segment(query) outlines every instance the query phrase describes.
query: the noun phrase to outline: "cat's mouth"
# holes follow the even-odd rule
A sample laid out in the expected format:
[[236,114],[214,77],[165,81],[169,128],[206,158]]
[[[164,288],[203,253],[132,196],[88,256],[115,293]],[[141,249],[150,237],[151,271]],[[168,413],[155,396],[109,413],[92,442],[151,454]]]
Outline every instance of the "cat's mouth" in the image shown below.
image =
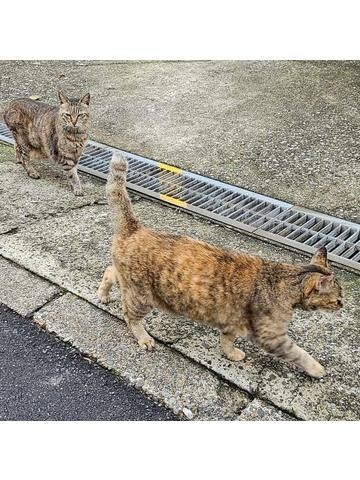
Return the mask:
[[77,126],[66,125],[64,128],[65,131],[69,133],[76,134],[80,134],[85,133],[84,130]]

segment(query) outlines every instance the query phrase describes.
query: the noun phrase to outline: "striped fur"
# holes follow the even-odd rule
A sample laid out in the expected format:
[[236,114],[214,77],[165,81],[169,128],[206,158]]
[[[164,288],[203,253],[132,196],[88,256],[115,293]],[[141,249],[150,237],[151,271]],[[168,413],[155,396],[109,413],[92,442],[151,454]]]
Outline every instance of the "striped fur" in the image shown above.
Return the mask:
[[90,94],[86,95],[80,99],[72,99],[59,92],[60,107],[56,107],[40,102],[25,98],[11,101],[4,111],[4,120],[15,139],[15,149],[17,162],[22,164],[29,176],[36,179],[41,177],[33,166],[31,160],[37,158],[48,158],[61,165],[64,172],[68,177],[75,195],[82,195],[82,189],[77,170],[78,161],[88,137],[89,111]]

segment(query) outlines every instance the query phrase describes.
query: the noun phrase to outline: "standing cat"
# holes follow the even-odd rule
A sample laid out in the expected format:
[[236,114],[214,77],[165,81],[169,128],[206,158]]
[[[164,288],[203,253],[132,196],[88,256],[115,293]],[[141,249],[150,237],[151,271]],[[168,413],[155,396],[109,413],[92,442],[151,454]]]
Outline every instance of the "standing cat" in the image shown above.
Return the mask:
[[295,308],[306,310],[326,309],[337,310],[342,307],[342,288],[329,269],[326,249],[322,248],[315,253],[309,265],[294,265],[269,261],[259,257],[227,251],[188,237],[159,232],[143,227],[135,217],[125,188],[127,164],[120,154],[114,154],[107,184],[107,193],[115,228],[112,249],[113,265],[106,269],[98,291],[99,300],[104,303],[109,302],[109,293],[113,284],[118,280],[122,293],[123,311],[126,322],[142,348],[151,350],[155,344],[154,340],[146,331],[140,321],[153,307],[184,315],[193,320],[215,327],[220,330],[220,341],[223,352],[228,359],[235,361],[243,360],[245,354],[233,344],[237,336],[249,337],[268,352],[295,364],[314,377],[323,377],[325,369],[305,351],[295,344],[287,335],[287,328]]
[[15,140],[15,149],[17,162],[22,164],[29,176],[36,179],[40,178],[39,174],[30,163],[31,158],[50,158],[62,166],[65,174],[69,177],[74,194],[79,195],[83,194],[81,185],[77,170],[78,161],[88,137],[89,110],[90,94],[88,93],[80,99],[69,98],[61,92],[59,92],[60,107],[57,107],[25,98],[11,101],[4,111],[4,119]]

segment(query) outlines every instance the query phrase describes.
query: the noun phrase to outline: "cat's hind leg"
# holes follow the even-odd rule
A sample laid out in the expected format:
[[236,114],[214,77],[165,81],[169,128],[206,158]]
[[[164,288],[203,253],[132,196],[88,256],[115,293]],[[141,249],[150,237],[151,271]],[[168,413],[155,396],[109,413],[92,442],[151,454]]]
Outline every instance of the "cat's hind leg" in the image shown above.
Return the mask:
[[245,357],[245,353],[240,349],[234,346],[235,339],[239,336],[239,332],[232,329],[223,329],[220,333],[220,342],[221,348],[226,358],[232,361],[242,361]]
[[124,318],[128,326],[133,334],[137,340],[140,347],[145,350],[152,350],[155,346],[155,340],[151,337],[143,326],[142,321],[146,314],[151,311],[151,307],[143,303],[130,294],[123,291],[123,312]]
[[155,346],[155,341],[147,332],[142,323],[142,321],[146,314],[150,312],[152,307],[141,301],[141,294],[138,294],[122,287],[121,277],[118,275],[115,267],[111,265],[106,268],[102,280],[98,289],[98,298],[101,303],[108,303],[110,299],[110,291],[113,285],[118,281],[122,292],[123,312],[124,318],[128,326],[138,342],[141,348],[148,350],[152,350]]
[[107,267],[103,275],[100,285],[98,289],[97,295],[100,302],[105,304],[109,303],[110,299],[110,292],[113,285],[115,284],[117,279],[115,267],[111,265]]
[[15,139],[15,151],[16,159],[17,163],[21,163],[29,176],[34,179],[39,179],[40,175],[35,168],[31,165],[30,160],[30,155],[31,147],[29,146],[25,135],[20,132],[16,130],[11,130],[13,135]]
[[21,148],[20,150],[18,146],[15,142],[14,148],[15,152],[16,162],[18,164],[22,164],[21,153]]

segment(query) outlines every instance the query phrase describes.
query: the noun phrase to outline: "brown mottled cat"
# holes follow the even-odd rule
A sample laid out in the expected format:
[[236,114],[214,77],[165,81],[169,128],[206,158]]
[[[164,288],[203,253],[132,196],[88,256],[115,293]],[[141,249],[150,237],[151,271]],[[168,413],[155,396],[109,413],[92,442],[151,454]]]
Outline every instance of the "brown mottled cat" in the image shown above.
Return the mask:
[[56,107],[40,102],[25,98],[11,101],[4,111],[4,120],[15,139],[15,149],[17,161],[22,164],[29,176],[36,179],[40,178],[39,174],[30,163],[30,158],[50,158],[62,166],[65,174],[69,177],[74,194],[79,195],[83,194],[77,171],[77,165],[88,136],[89,108],[90,94],[88,93],[80,99],[69,98],[61,92],[59,92],[60,107]]
[[134,214],[125,187],[127,164],[121,155],[114,154],[107,186],[107,194],[114,222],[115,232],[112,247],[113,265],[106,269],[98,291],[99,301],[108,303],[110,289],[117,279],[121,288],[124,318],[143,349],[153,349],[155,341],[146,331],[140,321],[153,307],[184,315],[191,319],[219,329],[221,346],[226,358],[235,361],[243,360],[245,354],[232,343],[239,336],[249,337],[268,352],[295,364],[314,377],[323,377],[325,369],[305,351],[295,344],[287,335],[288,324],[296,307],[305,310],[327,309],[336,310],[342,307],[342,288],[330,271],[325,247],[314,254],[310,265],[294,265],[269,261],[259,257],[227,251],[194,239],[151,230],[140,225]]

